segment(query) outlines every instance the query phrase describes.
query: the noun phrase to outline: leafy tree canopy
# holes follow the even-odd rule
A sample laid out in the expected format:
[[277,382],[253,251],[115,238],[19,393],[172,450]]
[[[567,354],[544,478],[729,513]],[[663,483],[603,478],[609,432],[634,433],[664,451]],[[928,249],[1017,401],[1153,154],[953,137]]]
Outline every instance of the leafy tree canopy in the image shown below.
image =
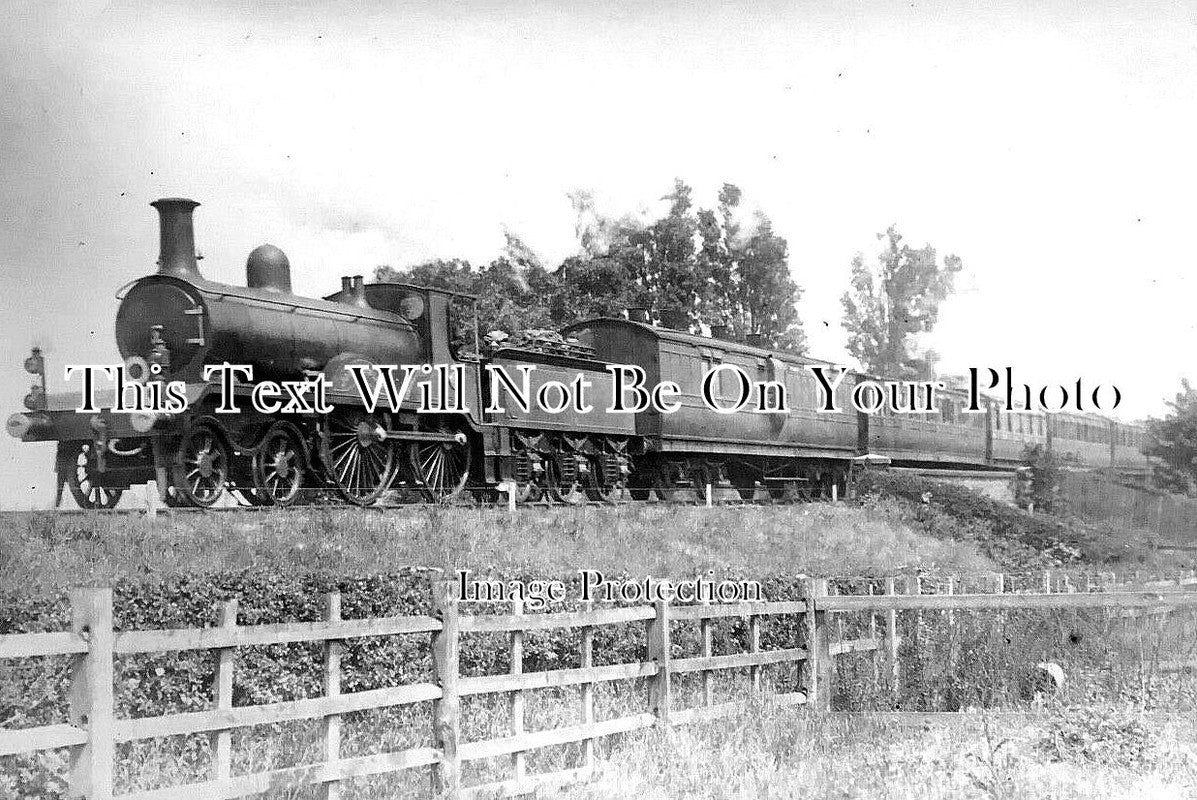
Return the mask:
[[902,243],[902,237],[894,225],[884,233],[877,236],[886,243],[874,266],[870,267],[860,253],[853,258],[850,289],[841,299],[844,310],[843,324],[849,335],[848,351],[859,360],[866,371],[886,377],[920,379],[933,377],[935,355],[929,351],[920,355],[915,352],[914,335],[932,330],[937,322],[940,305],[952,291],[954,276],[962,270],[961,258],[948,255],[940,266],[934,247],[929,245],[916,249]]
[[769,347],[801,352],[806,344],[796,306],[801,292],[789,273],[787,241],[774,232],[770,218],[758,211],[746,231],[737,219],[742,190],[728,183],[721,188],[715,209],[696,208],[691,187],[679,179],[666,197],[668,211],[648,225],[630,215],[611,217],[600,213],[590,192],[578,191],[569,195],[577,217],[575,232],[581,250],[550,272],[531,249],[509,230],[503,254],[479,270],[460,259],[429,261],[400,271],[384,265],[374,271],[377,280],[399,280],[477,294],[482,331],[500,329],[512,334],[523,329],[558,327],[592,316],[620,316],[626,306],[644,306],[660,320],[698,333],[705,325],[727,325],[730,338],[742,339],[749,333],[760,333]]
[[1152,419],[1148,421],[1148,442],[1144,449],[1146,454],[1160,459],[1164,463],[1156,468],[1156,482],[1160,487],[1175,492],[1192,494],[1197,492],[1197,392],[1188,381],[1184,379],[1181,390],[1169,404],[1170,412],[1162,419]]

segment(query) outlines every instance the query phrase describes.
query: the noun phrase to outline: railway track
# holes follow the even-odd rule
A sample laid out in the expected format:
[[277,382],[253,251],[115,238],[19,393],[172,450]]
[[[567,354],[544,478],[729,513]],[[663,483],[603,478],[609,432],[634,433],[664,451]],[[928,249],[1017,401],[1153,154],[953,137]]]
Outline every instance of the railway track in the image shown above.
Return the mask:
[[[385,513],[417,508],[439,507],[444,508],[504,508],[508,505],[502,493],[484,489],[467,490],[463,495],[448,502],[435,503],[424,501],[400,502],[380,502],[367,506],[333,502],[298,503],[290,506],[263,506],[243,504],[208,507],[172,507],[156,504],[155,513],[166,515],[225,514],[247,513],[256,514],[276,512],[288,513],[357,510],[376,513]],[[588,499],[577,503],[564,503],[544,500],[517,503],[516,509],[580,508],[584,507],[609,508],[636,506],[704,507],[707,501],[693,496],[668,498],[597,500]],[[736,493],[736,489],[720,487],[709,505],[720,508],[786,506],[826,501],[830,498],[799,494],[790,498],[780,499],[767,496],[750,499],[727,496]],[[52,514],[71,517],[111,516],[115,517],[145,515],[148,509],[145,505],[104,509],[61,508],[49,509],[1,510],[0,515]],[[677,493],[689,492],[680,488]]]

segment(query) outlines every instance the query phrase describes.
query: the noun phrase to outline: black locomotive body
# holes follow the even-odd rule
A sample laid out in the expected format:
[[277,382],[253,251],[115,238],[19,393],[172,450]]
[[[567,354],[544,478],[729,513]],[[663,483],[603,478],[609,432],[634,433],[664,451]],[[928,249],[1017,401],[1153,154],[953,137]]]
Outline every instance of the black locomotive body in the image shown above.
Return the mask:
[[[1141,429],[1090,415],[1001,414],[993,404],[980,413],[965,413],[963,393],[942,395],[937,413],[867,414],[854,410],[849,395],[862,376],[849,374],[835,391],[839,413],[820,413],[820,388],[810,367],[824,362],[654,325],[645,318],[586,320],[555,334],[525,337],[484,348],[478,337],[475,298],[434,288],[342,278],[342,290],[318,300],[292,294],[289,265],[283,252],[267,244],[250,253],[244,288],[203,279],[195,255],[192,200],[169,198],[152,203],[160,215],[161,249],[157,273],[135,280],[121,292],[114,334],[128,370],[146,381],[181,381],[187,403],[180,413],[77,413],[79,394],[45,395],[44,365],[36,352],[26,367],[44,380],[26,399],[27,411],[9,417],[8,432],[25,441],[56,441],[59,480],[84,507],[111,507],[125,488],[153,480],[166,503],[210,507],[230,492],[248,503],[287,505],[330,494],[363,506],[383,497],[445,499],[466,488],[510,490],[519,500],[579,501],[703,495],[712,488],[746,497],[781,497],[842,492],[852,465],[864,461],[961,468],[1014,468],[1028,445],[1039,444],[1082,466],[1144,472]],[[333,387],[330,410],[298,403],[274,413],[253,410],[250,383],[239,388],[240,413],[221,413],[219,385],[205,378],[205,367],[224,363],[253,365],[253,381],[298,382],[321,375]],[[718,415],[701,395],[703,376],[721,365],[734,365],[753,380],[785,385],[790,409]],[[347,371],[354,363],[451,365],[451,371],[418,372],[398,408],[369,409]],[[637,365],[649,386],[670,380],[679,386],[678,411],[611,412],[611,364]],[[587,382],[589,413],[562,401],[560,387],[548,387],[549,402],[522,408],[510,391],[490,379],[494,367],[519,383],[525,367],[531,396],[550,383]],[[733,371],[723,370],[710,389],[716,404],[733,404],[741,389]],[[422,393],[434,400],[435,412],[418,408]],[[111,393],[97,392],[98,405],[111,407]]]

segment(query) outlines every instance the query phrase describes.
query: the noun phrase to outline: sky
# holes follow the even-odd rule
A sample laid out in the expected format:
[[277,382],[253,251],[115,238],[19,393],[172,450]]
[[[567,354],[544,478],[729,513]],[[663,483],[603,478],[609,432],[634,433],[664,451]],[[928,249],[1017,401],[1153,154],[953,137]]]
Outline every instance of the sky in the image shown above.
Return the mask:
[[[696,203],[713,207],[720,184],[735,182],[789,242],[791,270],[804,293],[798,306],[815,356],[845,360],[840,301],[854,253],[875,257],[878,233],[895,223],[910,244],[961,256],[965,269],[926,343],[941,354],[941,373],[1011,364],[1020,382],[1119,386],[1124,420],[1162,415],[1184,376],[1197,380],[1192,221],[1197,220],[1197,8],[1191,3],[843,3],[695,2],[115,3],[0,0],[0,304],[0,389],[11,411],[20,410],[29,379],[19,366],[33,343],[46,349],[52,389],[63,390],[62,363],[115,363],[115,289],[155,268],[158,223],[149,202],[164,195],[195,198],[200,270],[210,279],[243,284],[245,255],[266,241],[288,252],[296,293],[319,296],[338,289],[339,277],[443,256],[483,264],[497,256],[510,229],[552,265],[578,250],[569,192],[586,188],[606,214],[660,214],[675,177],[692,184]],[[45,507],[52,497],[52,449],[0,439],[0,507]]]

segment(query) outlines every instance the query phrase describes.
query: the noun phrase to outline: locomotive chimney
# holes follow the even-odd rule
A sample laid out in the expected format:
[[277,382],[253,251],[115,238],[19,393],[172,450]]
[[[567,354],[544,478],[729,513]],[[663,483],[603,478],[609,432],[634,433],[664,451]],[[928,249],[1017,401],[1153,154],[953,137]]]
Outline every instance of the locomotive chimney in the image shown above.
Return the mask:
[[364,308],[369,308],[371,307],[366,298],[364,288],[364,278],[360,275],[352,276],[351,288],[353,295],[353,303],[358,306]]
[[158,211],[160,219],[160,253],[158,261],[158,274],[170,275],[189,280],[203,279],[198,269],[195,247],[193,220],[193,211],[200,203],[186,198],[162,198],[149,204]]
[[651,322],[647,308],[638,306],[634,307],[628,307],[626,310],[628,320],[633,322],[646,323]]
[[363,308],[371,308],[365,297],[363,276],[342,276],[341,281],[342,287],[336,298],[338,302]]
[[270,244],[264,244],[251,251],[246,262],[246,279],[248,287],[289,294],[292,290],[290,274],[289,260],[282,250]]

